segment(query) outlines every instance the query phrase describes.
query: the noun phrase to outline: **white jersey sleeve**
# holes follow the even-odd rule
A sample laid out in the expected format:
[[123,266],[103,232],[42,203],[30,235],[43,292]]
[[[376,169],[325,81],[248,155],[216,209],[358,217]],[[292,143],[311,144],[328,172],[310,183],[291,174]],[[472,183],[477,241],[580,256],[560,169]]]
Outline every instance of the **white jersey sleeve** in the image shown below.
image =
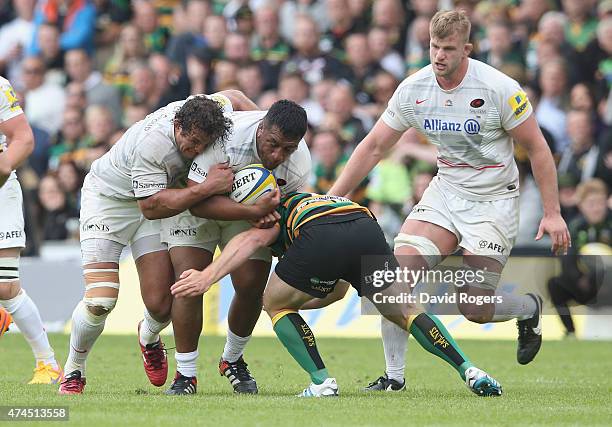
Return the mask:
[[167,137],[161,132],[154,131],[148,134],[146,143],[147,151],[140,149],[135,150],[131,169],[132,187],[136,198],[146,198],[168,187],[168,176],[164,161],[169,152],[170,147],[167,141]]
[[508,78],[503,80],[500,79],[503,84],[499,89],[499,95],[501,96],[500,105],[501,127],[507,131],[515,128],[526,120],[532,114],[533,109],[525,93],[517,82]]
[[213,165],[227,161],[227,157],[224,152],[222,143],[215,142],[213,146],[207,149],[193,160],[188,175],[188,179],[197,183],[202,183],[206,178],[209,170]]
[[17,97],[11,85],[7,79],[0,78],[0,123],[8,120],[23,113],[21,108]]
[[400,105],[400,99],[404,99],[407,97],[403,94],[407,89],[407,85],[401,84],[395,91],[388,103],[387,107],[381,117],[384,123],[395,130],[401,132],[402,132],[413,126],[409,122],[407,116],[406,111],[403,111]]

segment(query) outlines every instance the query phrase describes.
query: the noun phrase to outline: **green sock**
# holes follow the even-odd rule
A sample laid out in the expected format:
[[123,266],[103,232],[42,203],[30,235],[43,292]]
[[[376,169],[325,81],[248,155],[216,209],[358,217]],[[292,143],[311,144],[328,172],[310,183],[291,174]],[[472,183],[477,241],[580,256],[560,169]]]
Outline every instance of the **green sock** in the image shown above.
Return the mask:
[[314,336],[309,326],[299,314],[295,312],[290,312],[277,319],[273,319],[273,328],[278,338],[287,349],[292,356],[304,370],[308,372],[314,384],[322,384],[329,376],[328,372],[319,354],[316,344]]
[[458,372],[463,380],[465,380],[465,370],[474,365],[469,361],[440,320],[435,316],[425,313],[421,313],[413,320],[409,331],[424,349],[446,361],[449,364]]

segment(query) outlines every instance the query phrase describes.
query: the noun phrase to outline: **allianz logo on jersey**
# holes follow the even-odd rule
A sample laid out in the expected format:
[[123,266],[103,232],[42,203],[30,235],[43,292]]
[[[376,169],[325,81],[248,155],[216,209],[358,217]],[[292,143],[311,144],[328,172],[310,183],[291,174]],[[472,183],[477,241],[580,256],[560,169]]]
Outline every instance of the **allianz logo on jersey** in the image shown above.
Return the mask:
[[463,132],[473,135],[480,133],[480,123],[474,119],[467,119],[463,123],[454,121],[450,121],[439,119],[435,119],[425,118],[423,124],[423,129],[426,131],[440,131]]

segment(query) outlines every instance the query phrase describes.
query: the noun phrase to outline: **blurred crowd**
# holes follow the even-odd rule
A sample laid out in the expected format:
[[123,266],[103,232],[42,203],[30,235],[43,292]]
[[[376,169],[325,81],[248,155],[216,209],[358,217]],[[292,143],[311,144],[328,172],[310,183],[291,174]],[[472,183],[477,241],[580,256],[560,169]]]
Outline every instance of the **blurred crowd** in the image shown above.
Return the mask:
[[[264,110],[278,99],[289,98],[306,108],[310,126],[307,139],[314,160],[311,190],[327,192],[352,151],[385,109],[386,103],[402,79],[429,63],[429,20],[438,9],[463,8],[472,20],[473,57],[490,64],[519,81],[527,91],[543,131],[558,164],[561,207],[568,223],[581,216],[577,187],[595,179],[605,185],[608,217],[612,200],[609,196],[612,171],[612,0],[204,0],[17,0],[0,2],[0,74],[12,81],[35,133],[36,148],[28,164],[19,171],[25,196],[29,254],[35,253],[41,241],[78,238],[78,215],[81,183],[92,162],[107,151],[119,139],[125,129],[159,107],[194,94],[239,88]],[[351,197],[370,206],[389,237],[393,236],[436,172],[436,152],[418,132],[410,130]],[[521,173],[521,224],[517,246],[531,246],[543,211],[526,153],[517,146],[516,157]]]

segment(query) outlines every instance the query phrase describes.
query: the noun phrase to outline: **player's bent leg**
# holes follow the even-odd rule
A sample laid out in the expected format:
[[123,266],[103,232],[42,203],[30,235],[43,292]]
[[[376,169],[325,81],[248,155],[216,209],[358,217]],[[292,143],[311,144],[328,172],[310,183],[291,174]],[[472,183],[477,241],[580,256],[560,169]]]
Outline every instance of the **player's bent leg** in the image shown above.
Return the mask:
[[540,350],[542,339],[541,327],[542,305],[542,298],[538,295],[529,293],[520,295],[497,291],[497,287],[503,266],[498,260],[491,257],[475,255],[466,250],[464,254],[464,263],[467,268],[474,270],[478,277],[483,278],[469,286],[459,287],[459,294],[458,305],[459,309],[468,319],[477,323],[501,322],[517,318],[518,336],[517,361],[521,364],[526,364],[532,361]]
[[219,370],[220,374],[227,377],[233,386],[234,392],[253,394],[258,392],[256,381],[251,374],[243,357],[243,353],[262,310],[262,298],[270,268],[270,262],[258,259],[250,259],[231,274],[232,281],[235,293],[231,303],[228,315],[228,331],[223,353],[219,362]]
[[[60,386],[59,394],[82,394],[86,383],[86,360],[95,342],[103,331],[106,318],[116,305],[119,289],[119,267],[117,262],[97,262],[84,264],[85,292],[83,300],[79,303],[73,312],[69,355],[64,370],[66,375]],[[110,251],[114,251],[117,259],[123,246],[114,242],[107,241]],[[87,256],[89,243],[82,245],[84,263],[91,258]]]
[[[197,373],[198,341],[201,333],[203,322],[203,296],[178,298],[172,302],[172,318],[176,349],[175,355],[177,366],[175,377],[170,387],[165,393],[169,395],[176,395],[193,394],[197,392]],[[176,246],[169,249],[170,256],[175,274],[175,281],[181,273],[189,269],[202,270],[212,262],[213,254],[208,250],[196,247]]]
[[[454,251],[457,245],[457,239],[454,233],[438,225],[420,220],[406,219],[394,243],[394,253],[398,259],[401,268],[405,268],[417,270],[426,270],[434,267],[442,261],[446,256]],[[385,373],[366,387],[364,391],[400,391],[405,389],[404,374],[408,333],[387,320],[383,318],[381,322],[381,332],[386,364]]]
[[334,378],[330,377],[317,349],[315,337],[308,325],[298,313],[298,309],[305,303],[311,300],[312,296],[292,287],[278,277],[277,273],[272,273],[264,295],[264,307],[272,321],[274,330],[278,338],[296,361],[310,376],[312,384],[302,392],[301,397],[325,397],[338,395],[338,387]]
[[139,277],[142,298],[145,305],[144,318],[139,325],[138,332],[139,340],[145,371],[150,382],[156,386],[161,386],[166,383],[168,367],[166,352],[159,334],[170,322],[172,299],[170,287],[174,282],[174,274],[169,254],[166,247],[160,243],[159,235],[152,235],[138,238],[131,246]]
[[[15,323],[32,349],[36,364],[33,377],[28,384],[55,384],[62,380],[63,373],[55,358],[54,352],[50,344],[37,307],[28,295],[25,290],[21,288],[19,280],[19,248],[0,249],[0,306],[6,310],[7,316],[5,328],[8,328],[9,318]],[[0,336],[4,329],[0,324]]]

